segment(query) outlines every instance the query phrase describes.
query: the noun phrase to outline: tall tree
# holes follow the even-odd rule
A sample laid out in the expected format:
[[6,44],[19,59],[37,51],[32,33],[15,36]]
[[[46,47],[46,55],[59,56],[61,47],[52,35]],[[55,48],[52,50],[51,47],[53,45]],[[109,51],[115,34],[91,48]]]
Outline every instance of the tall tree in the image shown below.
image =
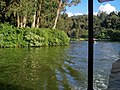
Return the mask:
[[62,9],[63,9],[67,6],[77,5],[80,1],[81,0],[73,0],[69,2],[69,0],[58,0],[59,4],[58,6],[57,13],[54,24],[53,29],[57,28],[56,27],[56,23],[57,25],[58,18]]

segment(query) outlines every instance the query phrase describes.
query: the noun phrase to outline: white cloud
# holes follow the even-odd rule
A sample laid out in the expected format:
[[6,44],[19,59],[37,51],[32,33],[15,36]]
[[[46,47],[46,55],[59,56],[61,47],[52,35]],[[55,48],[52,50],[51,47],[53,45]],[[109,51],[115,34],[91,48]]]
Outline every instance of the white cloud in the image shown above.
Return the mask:
[[68,16],[69,17],[73,16],[73,13],[69,12],[67,12]]
[[108,15],[110,12],[117,11],[115,7],[108,3],[104,5],[102,5],[99,7],[99,11],[104,12],[106,12]]
[[99,13],[97,12],[93,12],[93,15],[97,15]]
[[84,15],[81,13],[74,13],[75,16],[80,15]]
[[80,15],[84,15],[83,14],[78,12],[78,13],[67,12],[68,16],[68,17]]
[[[112,6],[112,5],[108,3],[104,5],[100,5],[100,7],[98,8],[100,12],[106,12],[108,14],[114,11],[118,11],[116,9],[116,7]],[[84,15],[82,13],[76,12],[78,13],[67,12],[68,16],[68,17],[80,15]],[[99,13],[97,12],[93,12],[94,15],[97,15]]]

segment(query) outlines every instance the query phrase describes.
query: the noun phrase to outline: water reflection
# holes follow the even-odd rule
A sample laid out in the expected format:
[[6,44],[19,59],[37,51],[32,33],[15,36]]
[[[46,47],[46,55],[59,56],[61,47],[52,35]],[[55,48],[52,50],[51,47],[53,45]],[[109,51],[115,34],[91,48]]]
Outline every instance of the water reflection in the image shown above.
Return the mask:
[[71,88],[70,80],[75,83],[74,81],[84,82],[83,77],[84,75],[79,71],[74,68],[68,64],[71,61],[68,61],[66,52],[65,50],[69,47],[50,47],[44,48],[40,47],[42,48],[34,48],[26,49],[28,48],[18,49],[8,49],[10,48],[4,49],[0,49],[0,86],[0,90],[57,90],[62,89],[67,90],[71,90],[72,86]]
[[94,60],[95,58],[94,63],[94,85],[95,89],[106,90],[107,88],[109,77],[112,66],[113,61],[114,62],[119,58],[120,54],[119,55],[120,49],[119,50],[120,44],[120,42],[106,42],[108,41],[104,42],[105,41],[101,42],[97,42],[97,44],[95,46],[95,56]]
[[[54,47],[28,48],[21,48],[23,49],[17,48],[16,49],[12,48],[0,49],[0,90],[87,90],[87,42],[85,41],[81,42],[77,41],[72,41],[71,43],[70,41],[70,46],[64,47]],[[115,62],[120,56],[120,51],[119,46],[120,48],[120,42],[98,42],[93,46],[95,47],[94,68],[94,89],[97,90],[106,90],[111,67],[113,62]]]

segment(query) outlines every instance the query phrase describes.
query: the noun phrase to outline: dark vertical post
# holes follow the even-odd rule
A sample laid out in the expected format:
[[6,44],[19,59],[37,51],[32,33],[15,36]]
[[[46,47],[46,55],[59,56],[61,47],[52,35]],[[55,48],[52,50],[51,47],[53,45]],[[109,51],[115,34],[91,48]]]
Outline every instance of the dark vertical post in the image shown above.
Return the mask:
[[93,90],[93,0],[88,0],[88,90]]

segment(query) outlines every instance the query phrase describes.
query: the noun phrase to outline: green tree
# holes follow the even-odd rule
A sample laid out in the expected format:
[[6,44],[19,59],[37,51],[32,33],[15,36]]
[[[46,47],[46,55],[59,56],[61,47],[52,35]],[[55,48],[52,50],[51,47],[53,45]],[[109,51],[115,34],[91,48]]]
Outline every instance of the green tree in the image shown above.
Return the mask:
[[79,0],[73,0],[69,2],[69,0],[58,0],[59,4],[58,6],[57,13],[54,24],[53,29],[57,28],[56,27],[56,26],[58,19],[59,16],[62,9],[63,10],[66,6],[70,5],[68,6],[76,5],[81,1]]

